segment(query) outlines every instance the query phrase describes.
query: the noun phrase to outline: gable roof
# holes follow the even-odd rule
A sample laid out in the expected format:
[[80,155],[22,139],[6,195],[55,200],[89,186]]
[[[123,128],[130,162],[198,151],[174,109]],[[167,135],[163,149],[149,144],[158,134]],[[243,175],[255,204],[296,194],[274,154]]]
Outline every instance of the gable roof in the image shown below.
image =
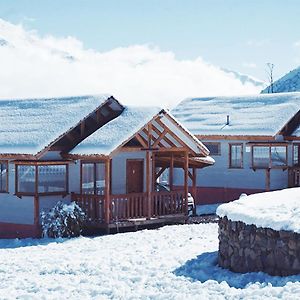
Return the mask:
[[28,154],[32,155],[37,153],[56,139],[62,135],[109,99],[110,95],[99,95],[95,96],[66,97],[62,98],[26,99],[0,100],[0,153],[9,154]]
[[[172,110],[173,115],[189,129],[193,134],[206,135],[235,135],[274,136],[279,133],[286,125],[297,113],[300,109],[300,93],[283,93],[279,94],[271,94],[248,96],[218,97],[194,98],[185,99],[177,107]],[[229,125],[226,125],[227,115],[229,115]]]
[[[169,114],[160,108],[156,107],[126,107],[120,115],[100,128],[80,143],[72,150],[70,152],[71,155],[110,155],[128,142],[139,132],[143,138],[148,139],[142,131],[149,122],[163,130],[160,125],[156,123],[157,117],[161,116],[160,120],[162,124],[169,127],[175,134],[180,132],[180,137],[185,144],[190,144],[191,149],[205,156],[209,154],[208,149],[193,135]],[[174,143],[178,144],[174,139]],[[169,136],[170,140],[173,137]]]

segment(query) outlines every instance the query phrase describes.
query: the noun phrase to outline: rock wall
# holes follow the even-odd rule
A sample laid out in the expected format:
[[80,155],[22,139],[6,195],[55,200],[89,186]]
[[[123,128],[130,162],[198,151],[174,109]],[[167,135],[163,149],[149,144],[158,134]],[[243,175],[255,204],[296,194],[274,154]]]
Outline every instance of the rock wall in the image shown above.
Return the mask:
[[230,221],[225,217],[219,219],[219,247],[218,262],[219,266],[229,269],[232,271],[241,273],[262,271],[271,275],[284,276],[296,274],[300,274],[300,234],[289,231],[278,231],[268,228],[259,228],[254,225],[247,225],[242,222]]

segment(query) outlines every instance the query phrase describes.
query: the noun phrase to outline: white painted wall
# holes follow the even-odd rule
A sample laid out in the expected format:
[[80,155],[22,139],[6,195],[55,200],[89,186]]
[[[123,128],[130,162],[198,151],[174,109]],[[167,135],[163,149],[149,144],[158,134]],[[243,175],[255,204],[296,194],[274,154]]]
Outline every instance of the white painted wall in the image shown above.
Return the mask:
[[[266,175],[265,170],[257,169],[255,172],[252,168],[250,145],[248,147],[249,153],[246,148],[246,141],[242,142],[244,154],[243,157],[243,169],[229,169],[229,143],[237,143],[237,141],[229,140],[220,140],[218,141],[208,140],[205,142],[221,142],[221,156],[212,156],[215,160],[215,164],[206,168],[197,170],[197,186],[202,187],[220,187],[229,188],[266,189]],[[270,189],[280,189],[288,187],[288,171],[280,169],[271,169],[270,173],[271,183]],[[175,168],[174,183],[176,185],[182,185],[183,171]],[[292,146],[291,143],[288,147],[288,164],[292,166]]]

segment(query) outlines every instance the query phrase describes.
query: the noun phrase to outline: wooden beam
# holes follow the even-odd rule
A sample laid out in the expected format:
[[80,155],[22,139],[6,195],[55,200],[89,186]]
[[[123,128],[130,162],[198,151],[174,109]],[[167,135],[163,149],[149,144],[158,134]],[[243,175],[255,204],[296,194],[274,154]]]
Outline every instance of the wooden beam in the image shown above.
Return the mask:
[[138,132],[135,136],[136,138],[142,146],[142,147],[147,148],[147,144],[145,140],[144,140],[142,136],[141,137],[139,133]]
[[156,181],[158,177],[159,178],[166,169],[166,167],[162,167],[159,172],[155,175],[155,179]]
[[151,189],[151,153],[152,152],[148,151],[146,153],[146,184],[147,202],[147,215],[148,219],[151,219],[152,215],[152,208]]
[[188,152],[185,152],[184,157],[184,195],[186,214],[188,214],[188,166],[189,168],[188,159]]
[[152,140],[153,137],[152,132],[152,123],[149,123],[148,126],[148,147],[151,148]]
[[160,133],[160,134],[156,140],[153,145],[153,148],[156,148],[160,142],[165,136],[167,134],[167,130],[165,128],[164,131]]
[[111,173],[110,166],[110,159],[107,159],[105,162],[105,185],[104,196],[105,194],[104,200],[105,218],[105,223],[108,225],[110,222],[110,205],[111,207],[110,198],[111,191],[110,182],[110,177]]
[[[161,131],[160,131],[156,128],[154,124],[152,124],[152,130],[159,136],[161,133]],[[165,147],[161,142],[161,141],[157,144],[161,147]],[[163,140],[169,144],[166,140],[166,139]],[[175,144],[172,145],[177,146]]]
[[196,208],[197,198],[197,177],[196,179],[197,175],[197,170],[194,166],[192,170],[193,174],[192,185],[192,190],[194,201],[194,202]]
[[156,157],[155,153],[153,153],[152,151],[152,191],[156,191],[156,161],[155,163]]
[[171,154],[170,166],[169,173],[169,182],[170,190],[173,191],[173,185],[174,169],[174,156],[175,155]]
[[258,140],[264,141],[275,140],[274,136],[262,136],[248,135],[250,136],[244,135],[196,135],[198,134],[194,135],[199,139],[203,141],[204,140],[243,140],[252,141],[250,140],[256,141],[260,141]]
[[265,170],[266,174],[266,191],[270,191],[270,168],[268,168]]

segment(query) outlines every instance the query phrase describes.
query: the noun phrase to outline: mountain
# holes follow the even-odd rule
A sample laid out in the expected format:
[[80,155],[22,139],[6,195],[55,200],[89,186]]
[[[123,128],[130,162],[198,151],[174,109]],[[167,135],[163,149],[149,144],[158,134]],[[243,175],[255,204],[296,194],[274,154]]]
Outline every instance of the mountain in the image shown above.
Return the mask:
[[[300,91],[300,67],[297,68],[291,71],[273,83],[273,92],[276,93],[287,92],[291,92]],[[268,93],[270,89],[270,85],[268,87],[262,90],[261,93]]]
[[244,84],[248,83],[261,88],[265,87],[265,83],[264,82],[257,79],[249,75],[244,74],[231,70],[224,68],[222,68],[220,69],[226,73],[233,75],[233,76]]

